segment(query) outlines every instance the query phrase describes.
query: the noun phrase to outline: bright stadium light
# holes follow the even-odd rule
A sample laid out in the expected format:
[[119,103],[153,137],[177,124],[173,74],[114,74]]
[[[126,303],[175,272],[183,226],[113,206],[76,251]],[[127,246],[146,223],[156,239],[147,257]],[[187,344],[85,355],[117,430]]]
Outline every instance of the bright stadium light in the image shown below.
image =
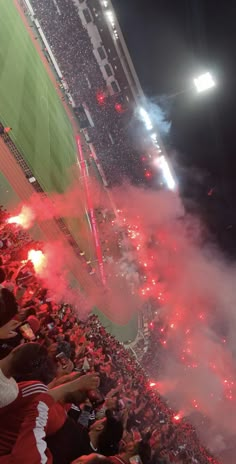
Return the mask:
[[157,134],[156,133],[152,133],[151,136],[152,140],[155,142],[157,142]]
[[152,121],[151,120],[146,110],[142,107],[139,108],[139,113],[146,127],[146,128],[148,131],[153,129]]
[[163,155],[155,159],[155,164],[158,166],[162,173],[162,175],[168,188],[171,190],[175,190],[176,188],[176,183],[172,174],[166,158]]
[[111,12],[113,11],[108,10],[106,14],[107,14],[107,17],[109,21],[113,28],[115,26],[115,22],[113,13]]
[[194,79],[194,83],[196,87],[198,93],[206,91],[209,89],[213,88],[216,85],[214,80],[212,76],[208,71],[207,73],[203,74],[198,77]]

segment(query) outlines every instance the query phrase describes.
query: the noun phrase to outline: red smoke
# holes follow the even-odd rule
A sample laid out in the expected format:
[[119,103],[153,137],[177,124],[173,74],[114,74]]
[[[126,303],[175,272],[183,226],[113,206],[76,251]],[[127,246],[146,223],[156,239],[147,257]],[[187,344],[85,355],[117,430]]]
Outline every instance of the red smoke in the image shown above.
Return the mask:
[[[207,436],[208,445],[214,449],[213,439],[216,432],[221,436],[224,444],[224,437],[236,433],[236,366],[235,355],[236,351],[235,336],[236,323],[235,308],[236,304],[235,285],[236,274],[234,265],[230,265],[219,252],[210,244],[206,245],[203,227],[197,219],[187,216],[179,198],[171,192],[154,192],[126,186],[116,192],[116,199],[120,211],[119,220],[129,238],[129,249],[126,253],[126,268],[128,279],[136,283],[138,274],[138,292],[143,301],[155,301],[156,311],[155,327],[151,332],[157,334],[161,348],[159,359],[156,370],[157,389],[168,398],[173,407],[182,411],[173,418],[178,421],[184,416],[197,411],[204,417],[208,417],[210,425],[204,432]],[[158,371],[160,363],[162,367],[161,373]]]
[[[236,368],[235,355],[236,351],[235,336],[236,325],[235,266],[227,262],[213,246],[206,246],[202,236],[203,228],[199,221],[186,215],[179,198],[171,192],[154,192],[123,186],[122,189],[114,190],[113,195],[119,209],[118,217],[110,233],[114,235],[114,229],[123,230],[123,256],[121,262],[109,264],[107,268],[109,274],[107,300],[111,314],[129,315],[147,301],[154,299],[156,303],[156,315],[153,319],[152,333],[156,332],[160,340],[161,351],[159,355],[164,357],[162,374],[156,367],[156,376],[152,375],[153,383],[157,380],[156,388],[174,404],[176,410],[181,412],[181,416],[198,412],[209,419],[211,425],[207,439],[210,447],[216,430],[224,443],[224,437],[236,433]],[[50,244],[44,251],[47,261],[42,277],[52,294],[56,294],[57,300],[76,302],[79,294],[68,289],[68,278],[66,272],[67,259],[64,244]],[[54,207],[50,207],[46,200],[37,195],[29,201],[37,218],[44,219],[57,215],[68,214],[73,215],[80,214],[80,206],[84,201],[84,193],[81,199],[77,189],[72,190],[63,196],[55,196]],[[94,305],[101,306],[100,295],[91,295]],[[98,196],[90,190],[93,200],[98,204]],[[131,291],[127,293],[125,284],[130,285]],[[106,230],[109,235],[109,225]]]

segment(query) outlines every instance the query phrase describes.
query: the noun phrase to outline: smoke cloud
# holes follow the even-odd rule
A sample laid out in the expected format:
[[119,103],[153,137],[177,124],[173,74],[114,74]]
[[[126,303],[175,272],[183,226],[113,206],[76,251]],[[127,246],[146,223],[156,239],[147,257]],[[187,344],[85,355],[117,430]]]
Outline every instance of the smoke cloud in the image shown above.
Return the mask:
[[[236,387],[235,383],[236,365],[236,344],[235,340],[236,320],[236,297],[235,290],[236,268],[235,264],[229,263],[214,243],[209,243],[207,232],[199,219],[186,213],[179,197],[174,192],[154,191],[136,188],[127,184],[112,191],[112,196],[118,211],[117,217],[112,221],[107,220],[98,226],[101,243],[113,243],[109,251],[106,265],[107,285],[105,290],[87,291],[86,297],[79,289],[71,288],[67,265],[71,257],[71,250],[63,244],[57,242],[46,244],[44,252],[47,257],[47,266],[41,277],[53,298],[75,304],[79,312],[83,307],[87,313],[95,305],[120,324],[124,318],[128,319],[150,300],[155,301],[154,335],[159,341],[158,349],[153,354],[150,364],[150,374],[157,383],[159,391],[168,399],[170,404],[195,424],[206,445],[221,456],[224,463],[230,464],[234,462],[234,446],[233,442],[236,432]],[[52,195],[53,205],[39,195],[32,196],[28,205],[33,211],[35,219],[46,220],[55,216],[62,217],[69,216],[78,217],[84,213],[85,196],[79,188],[73,188],[64,195]],[[95,206],[107,210],[111,209],[108,197],[98,191],[96,185],[92,194]],[[114,257],[115,244],[118,240],[121,246]]]
[[148,101],[148,111],[152,120],[157,127],[161,135],[164,136],[169,134],[171,127],[171,123],[169,120],[169,108],[168,101],[165,97],[161,97],[163,98],[160,98],[159,104],[153,102],[149,100]]
[[48,294],[56,303],[67,303],[73,305],[80,318],[84,318],[92,310],[93,304],[93,299],[85,295],[80,289],[78,285],[72,286],[73,277],[69,271],[72,257],[70,247],[66,245],[66,243],[57,240],[54,242],[45,244],[43,248],[43,257],[42,264],[35,267],[36,272],[44,287],[48,289]]
[[[235,382],[236,366],[236,344],[235,340],[236,320],[236,297],[235,290],[236,268],[235,264],[229,263],[217,247],[207,241],[207,230],[197,217],[186,214],[179,197],[170,192],[154,192],[127,186],[115,192],[115,196],[121,210],[121,222],[124,218],[129,230],[129,238],[132,246],[123,257],[122,264],[127,259],[127,271],[130,281],[132,272],[135,281],[141,288],[141,294],[144,300],[151,298],[156,299],[156,311],[155,336],[159,339],[161,348],[157,354],[153,353],[154,360],[151,371],[153,377],[158,383],[158,388],[174,407],[190,418],[197,428],[206,445],[221,456],[223,462],[232,462],[228,451],[236,432],[236,386]],[[223,459],[227,452],[227,460]]]
[[161,97],[157,99],[156,97],[155,101],[151,100],[152,99],[145,98],[142,103],[154,127],[157,128],[161,136],[165,136],[169,134],[171,127],[171,122],[169,119],[170,107],[170,103],[168,99],[164,96]]

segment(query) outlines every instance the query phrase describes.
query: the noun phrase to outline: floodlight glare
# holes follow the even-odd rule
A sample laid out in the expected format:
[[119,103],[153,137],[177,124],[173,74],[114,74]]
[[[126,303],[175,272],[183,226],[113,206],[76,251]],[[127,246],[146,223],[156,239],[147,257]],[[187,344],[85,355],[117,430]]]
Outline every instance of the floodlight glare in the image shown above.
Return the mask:
[[215,86],[216,85],[214,80],[212,76],[209,72],[206,73],[201,75],[197,78],[194,79],[194,83],[198,92],[203,92]]
[[165,157],[163,155],[155,159],[155,164],[158,166],[162,173],[162,175],[168,188],[171,190],[175,190],[176,188],[176,183],[174,179],[167,161]]
[[156,133],[152,133],[151,136],[152,140],[155,142],[157,142],[157,134]]
[[115,22],[113,13],[111,13],[113,12],[109,10],[108,12],[107,10],[107,14],[106,12],[109,21],[113,27],[115,26]]
[[142,107],[139,108],[139,113],[145,125],[147,130],[152,130],[153,128],[152,122],[146,110]]

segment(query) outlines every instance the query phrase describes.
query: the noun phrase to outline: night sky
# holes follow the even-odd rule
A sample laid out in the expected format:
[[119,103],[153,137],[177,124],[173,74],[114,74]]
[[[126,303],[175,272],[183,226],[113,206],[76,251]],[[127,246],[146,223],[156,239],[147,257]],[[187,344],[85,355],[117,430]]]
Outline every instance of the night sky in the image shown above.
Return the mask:
[[[236,43],[236,2],[232,0],[225,2],[218,0],[113,0],[122,29],[143,88],[145,93],[152,98],[169,95],[185,89],[189,89],[186,93],[170,100],[171,106],[170,115],[172,126],[167,144],[168,150],[176,169],[182,194],[190,209],[199,211],[210,230],[223,248],[232,256],[236,256],[236,103],[235,91],[236,55],[235,49]],[[198,97],[191,89],[192,76],[208,70],[213,73],[217,81],[217,88]]]

